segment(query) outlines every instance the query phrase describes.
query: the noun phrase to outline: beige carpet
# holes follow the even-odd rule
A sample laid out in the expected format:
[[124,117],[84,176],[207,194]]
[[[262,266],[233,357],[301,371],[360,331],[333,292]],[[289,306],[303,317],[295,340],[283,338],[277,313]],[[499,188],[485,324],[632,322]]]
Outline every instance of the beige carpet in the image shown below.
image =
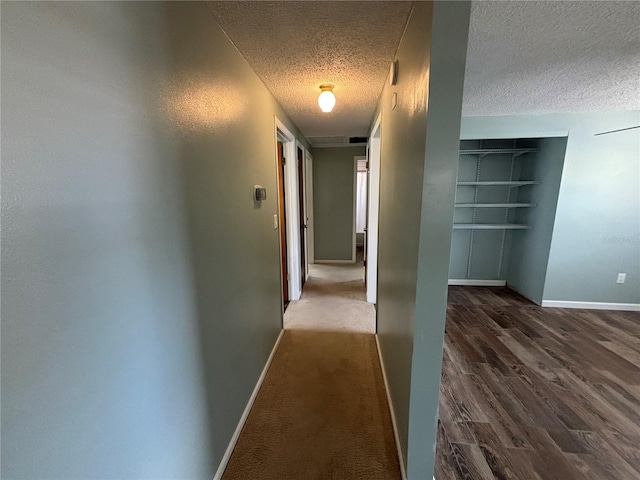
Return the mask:
[[373,305],[366,302],[366,292],[363,279],[364,275],[364,269],[362,263],[354,264],[319,264],[309,265],[310,278],[306,283],[300,300],[290,303],[284,315],[284,329],[296,329],[372,333],[376,331],[375,309]]
[[223,480],[400,480],[400,474],[389,411],[376,349],[374,336],[365,334],[317,332],[291,330],[285,332],[224,474]]

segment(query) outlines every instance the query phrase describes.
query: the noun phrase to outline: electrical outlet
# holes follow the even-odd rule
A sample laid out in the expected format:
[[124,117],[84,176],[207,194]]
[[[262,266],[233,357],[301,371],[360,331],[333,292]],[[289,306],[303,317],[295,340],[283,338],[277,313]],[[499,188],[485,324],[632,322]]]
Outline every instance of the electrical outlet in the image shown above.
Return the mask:
[[616,283],[620,284],[624,284],[626,280],[626,273],[619,273],[617,277],[617,279]]

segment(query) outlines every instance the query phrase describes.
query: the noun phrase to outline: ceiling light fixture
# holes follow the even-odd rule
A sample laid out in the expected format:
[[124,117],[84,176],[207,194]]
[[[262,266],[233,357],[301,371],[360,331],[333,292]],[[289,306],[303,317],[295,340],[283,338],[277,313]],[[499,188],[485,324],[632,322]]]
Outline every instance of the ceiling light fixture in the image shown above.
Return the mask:
[[330,84],[324,84],[320,86],[321,92],[318,98],[318,103],[320,107],[323,112],[331,112],[335,105],[336,101],[335,96],[332,91],[334,86]]

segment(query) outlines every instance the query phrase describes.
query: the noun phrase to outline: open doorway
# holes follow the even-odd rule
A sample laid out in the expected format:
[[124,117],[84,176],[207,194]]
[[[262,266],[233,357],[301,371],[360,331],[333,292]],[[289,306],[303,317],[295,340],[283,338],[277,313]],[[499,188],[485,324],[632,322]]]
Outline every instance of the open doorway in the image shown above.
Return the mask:
[[305,179],[305,156],[303,150],[299,144],[296,149],[297,157],[298,187],[298,200],[299,222],[300,254],[300,268],[301,288],[303,288],[308,275],[308,241],[307,234],[308,222]]
[[281,276],[282,292],[283,310],[286,310],[289,302],[288,269],[286,227],[286,214],[285,209],[286,203],[285,180],[285,174],[286,158],[284,154],[284,146],[282,141],[277,140],[277,177],[278,199],[278,223],[280,243],[281,267]]
[[282,122],[275,118],[276,162],[278,190],[278,213],[274,224],[279,230],[281,261],[281,272],[283,312],[290,302],[300,298],[302,287],[302,263],[305,259],[300,233],[301,229],[299,190],[299,176],[295,137]]
[[381,155],[381,116],[379,115],[374,123],[369,140],[368,157],[368,184],[367,193],[368,197],[367,208],[367,218],[365,252],[365,266],[366,292],[367,302],[375,304],[377,301],[377,272],[378,250],[378,230],[379,206]]
[[363,267],[363,279],[366,283],[366,256],[365,252],[367,225],[368,197],[368,164],[366,157],[355,157],[355,215],[355,237],[356,247],[355,262]]

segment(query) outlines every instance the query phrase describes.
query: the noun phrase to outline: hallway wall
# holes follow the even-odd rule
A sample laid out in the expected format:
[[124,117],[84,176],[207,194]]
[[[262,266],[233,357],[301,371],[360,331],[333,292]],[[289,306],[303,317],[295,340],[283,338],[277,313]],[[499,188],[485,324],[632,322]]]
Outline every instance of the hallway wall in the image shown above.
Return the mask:
[[[399,75],[397,86],[385,85],[378,105],[382,118],[377,321],[379,340],[409,480],[430,479],[433,472],[448,273],[458,155],[459,133],[470,2],[416,2],[397,54]],[[392,107],[392,95],[397,93],[397,107]]]
[[[278,234],[271,226],[276,207],[274,114],[297,132],[265,87],[213,20],[205,3],[155,2],[2,2],[2,476],[11,479],[31,478],[211,479],[214,474],[280,330],[281,320]],[[261,183],[269,191],[266,202],[257,207],[252,200],[252,185]]]
[[316,261],[331,260],[351,261],[353,253],[353,236],[354,226],[353,222],[354,202],[354,157],[366,155],[366,147],[346,147],[344,148],[319,148],[313,149],[314,235],[314,257]]

